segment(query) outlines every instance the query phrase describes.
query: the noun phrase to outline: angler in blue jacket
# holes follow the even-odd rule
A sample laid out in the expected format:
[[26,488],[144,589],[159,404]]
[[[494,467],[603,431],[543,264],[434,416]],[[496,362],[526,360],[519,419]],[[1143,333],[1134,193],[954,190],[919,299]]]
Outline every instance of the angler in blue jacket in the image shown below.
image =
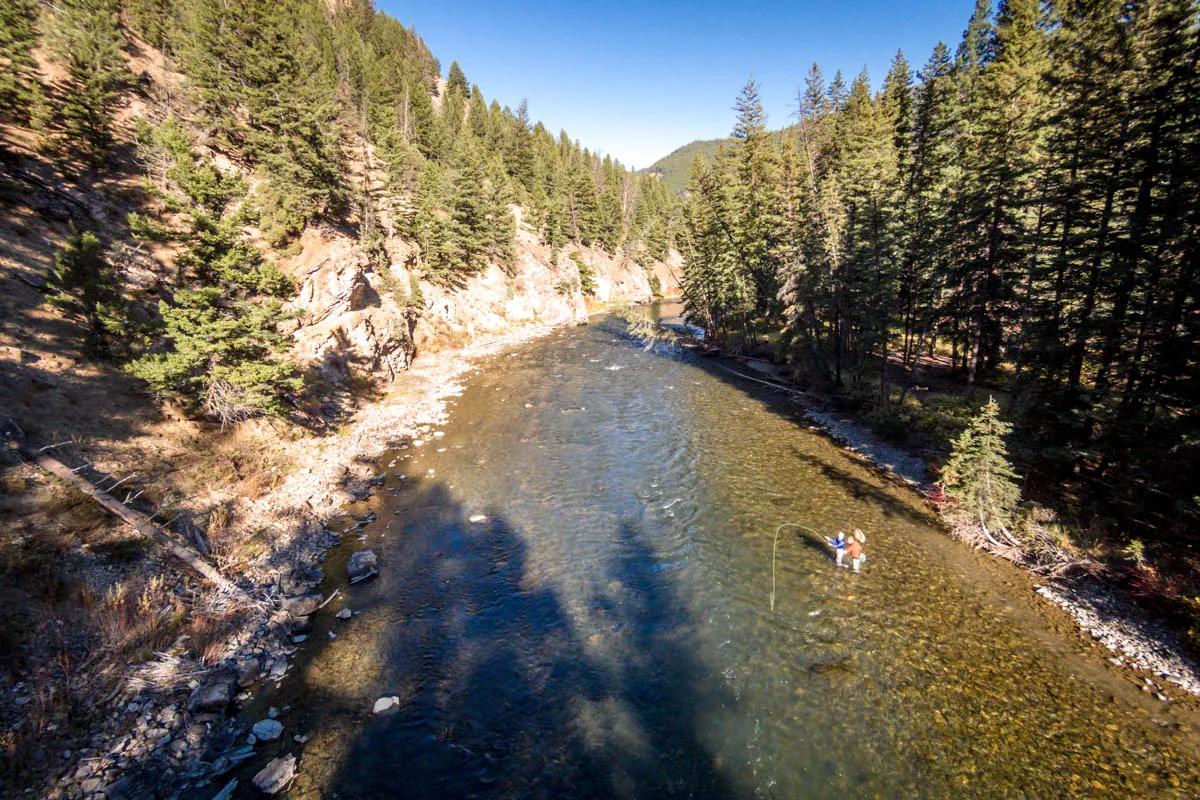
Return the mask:
[[826,541],[835,550],[835,559],[837,567],[845,567],[843,560],[845,556],[848,543],[846,533],[840,530],[834,538],[825,537]]

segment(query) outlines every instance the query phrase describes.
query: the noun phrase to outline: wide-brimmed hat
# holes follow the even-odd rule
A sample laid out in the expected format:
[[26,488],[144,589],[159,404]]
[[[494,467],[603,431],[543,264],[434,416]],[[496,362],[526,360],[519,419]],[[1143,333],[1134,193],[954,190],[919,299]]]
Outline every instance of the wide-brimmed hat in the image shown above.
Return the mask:
[[860,543],[865,543],[866,539],[864,532],[861,529],[855,528],[853,533],[853,537]]

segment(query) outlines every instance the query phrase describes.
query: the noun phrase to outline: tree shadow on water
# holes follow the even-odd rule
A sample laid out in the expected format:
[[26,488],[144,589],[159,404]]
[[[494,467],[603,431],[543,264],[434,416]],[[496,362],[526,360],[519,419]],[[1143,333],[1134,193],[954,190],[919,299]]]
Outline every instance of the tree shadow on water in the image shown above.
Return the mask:
[[[386,621],[378,626],[380,675],[365,681],[383,695],[399,696],[399,708],[374,718],[368,701],[338,693],[336,672],[292,699],[288,732],[303,730],[317,739],[341,726],[354,729],[337,766],[313,765],[323,797],[484,798],[733,797],[733,791],[700,740],[699,709],[732,702],[698,663],[686,608],[674,594],[640,528],[625,523],[615,533],[610,564],[579,562],[565,578],[573,584],[601,587],[576,601],[589,610],[572,614],[565,589],[555,577],[556,564],[545,565],[530,556],[531,537],[497,514],[477,525],[441,485],[427,485],[400,496],[388,542],[378,545],[382,573],[373,583],[349,588],[352,606]],[[297,793],[311,797],[305,777],[307,755],[288,742],[262,753],[239,773],[250,797],[249,779],[271,755],[294,751],[300,758]],[[343,638],[328,641],[318,620],[310,646],[296,664],[297,673],[321,662],[324,647],[355,646]],[[286,683],[279,696],[259,699],[277,706],[288,700]],[[346,553],[332,553],[327,566],[333,568]],[[564,533],[544,531],[550,545]]]

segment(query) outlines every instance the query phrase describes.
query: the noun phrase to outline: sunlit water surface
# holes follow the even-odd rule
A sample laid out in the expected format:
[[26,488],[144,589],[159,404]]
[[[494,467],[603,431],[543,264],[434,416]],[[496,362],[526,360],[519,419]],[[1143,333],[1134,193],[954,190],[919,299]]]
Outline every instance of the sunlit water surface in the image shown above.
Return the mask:
[[[273,754],[297,753],[301,771],[288,797],[769,797],[1196,797],[1200,790],[1190,711],[1169,707],[1139,690],[1031,594],[1029,580],[1012,567],[978,555],[939,532],[910,493],[877,477],[802,423],[782,401],[705,364],[644,352],[598,324],[564,331],[486,361],[452,408],[445,436],[386,456],[387,479],[374,507],[380,519],[328,557],[325,592],[342,583],[347,554],[368,545],[380,555],[380,578],[349,588],[323,611],[288,680],[248,713],[286,704],[284,739],[244,771],[247,778]],[[776,606],[770,610],[772,534],[781,522],[798,522],[825,532],[852,525],[868,531],[869,564],[861,576],[835,569],[825,549],[791,529],[779,537]],[[398,711],[373,718],[371,707],[380,696],[398,696]],[[347,621],[332,618],[342,606],[362,612]]]

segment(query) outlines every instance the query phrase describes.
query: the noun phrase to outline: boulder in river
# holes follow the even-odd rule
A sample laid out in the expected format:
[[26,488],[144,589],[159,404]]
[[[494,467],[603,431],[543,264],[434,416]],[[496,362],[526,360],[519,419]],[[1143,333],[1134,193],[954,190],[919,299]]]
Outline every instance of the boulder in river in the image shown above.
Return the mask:
[[349,580],[351,584],[357,583],[368,579],[377,574],[377,558],[374,552],[370,550],[354,552],[348,561],[347,568]]
[[199,684],[192,693],[188,702],[188,709],[194,713],[213,712],[223,712],[232,700],[237,687],[237,675],[231,671],[223,670],[208,677]]
[[398,708],[399,704],[399,700],[398,696],[391,696],[378,698],[373,707],[373,714],[380,715]]
[[296,757],[290,754],[286,756],[273,759],[253,777],[253,783],[262,792],[269,795],[274,795],[286,787],[296,775]]
[[255,723],[252,727],[252,731],[258,741],[270,741],[279,737],[282,733],[283,727],[281,723],[274,719],[268,718]]
[[486,515],[477,513],[470,516],[469,518],[469,522],[474,523],[481,523],[486,521],[487,519]]

